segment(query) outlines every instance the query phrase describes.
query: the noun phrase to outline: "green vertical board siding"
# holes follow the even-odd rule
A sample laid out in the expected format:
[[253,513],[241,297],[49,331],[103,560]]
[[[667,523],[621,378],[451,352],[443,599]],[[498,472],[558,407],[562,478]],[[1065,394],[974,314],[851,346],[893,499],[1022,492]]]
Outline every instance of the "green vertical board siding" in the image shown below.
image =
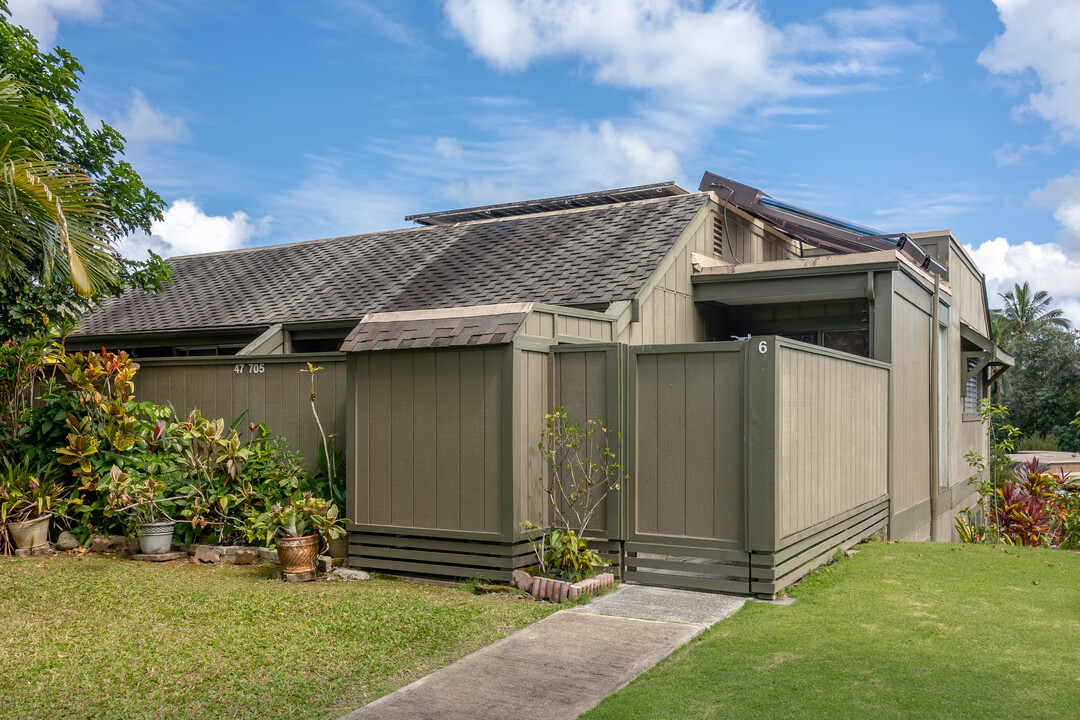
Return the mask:
[[793,345],[779,345],[779,435],[777,439],[780,518],[780,536],[785,538],[887,494],[888,454],[888,369],[856,360],[833,356]]
[[353,364],[352,371],[354,394],[349,400],[355,418],[353,426],[349,426],[349,438],[350,446],[353,450],[349,458],[348,474],[350,486],[353,492],[354,502],[348,517],[358,524],[370,523],[370,419],[370,354],[349,355]]
[[389,419],[390,441],[390,487],[391,508],[389,525],[410,527],[414,525],[415,494],[414,490],[415,476],[413,468],[414,460],[414,441],[413,426],[415,414],[414,407],[414,356],[406,353],[390,354],[390,392],[391,402]]
[[461,354],[460,373],[461,410],[459,424],[461,437],[460,476],[461,503],[460,508],[460,523],[462,527],[480,529],[485,528],[485,469],[484,446],[486,426],[484,395],[485,375],[485,358],[482,352]]
[[538,446],[545,423],[542,416],[549,411],[548,401],[549,365],[550,359],[547,353],[521,351],[519,386],[521,401],[520,416],[518,420],[519,443],[521,455],[519,459],[522,505],[520,519],[536,523],[539,513],[546,513],[548,502],[541,479],[549,477],[546,462]]
[[392,398],[391,356],[387,353],[372,354],[370,361],[370,382],[368,392],[369,414],[369,439],[371,450],[368,465],[368,486],[369,520],[372,524],[393,525],[391,509],[391,465],[392,451],[388,452],[391,440]]
[[687,383],[685,363],[685,356],[681,354],[663,354],[657,357],[658,395],[656,409],[657,478],[662,485],[657,497],[657,533],[665,535],[682,536],[686,534],[685,517],[686,454],[684,425],[685,419]]
[[[571,420],[581,424],[587,431],[589,421],[597,420],[609,429],[609,443],[618,442],[619,417],[612,417],[612,400],[609,396],[611,382],[609,378],[609,366],[614,348],[574,350],[554,353],[555,375],[554,405],[564,408]],[[615,502],[610,494],[608,499],[601,502],[587,530],[590,535],[604,537],[609,536],[609,523],[608,502]],[[587,452],[594,462],[600,462],[599,450],[602,437],[598,429],[589,442]]]
[[404,528],[467,533],[496,533],[500,532],[503,467],[500,452],[505,432],[502,417],[502,361],[508,350],[477,349],[473,350],[408,351],[361,354],[357,364],[367,366],[367,377],[357,377],[357,467],[354,479],[358,496],[366,499],[369,507],[358,524],[389,528]]
[[412,449],[413,524],[417,527],[437,528],[436,468],[437,464],[436,371],[436,353],[432,352],[411,353],[413,374],[412,408],[414,413],[411,420],[411,427],[406,429],[411,437]]
[[716,400],[713,356],[706,354],[693,354],[684,357],[686,376],[692,379],[685,389],[684,464],[688,479],[684,496],[685,534],[696,537],[714,537],[713,511],[713,484],[697,480],[715,477],[714,428],[714,404]]
[[740,544],[744,541],[743,441],[741,355],[737,349],[708,352],[684,352],[652,347],[636,351],[635,445],[636,463],[630,491],[634,493],[635,517],[631,518],[635,537],[656,536],[674,539],[691,538]]
[[[742,352],[713,352],[712,392],[713,421],[708,433],[713,442],[712,529],[710,537],[726,539],[742,545],[745,541],[745,503],[743,418],[744,414],[742,389],[744,385]],[[706,437],[703,431],[700,438]]]
[[[135,381],[137,399],[163,404],[171,403],[182,416],[197,408],[205,418],[222,418],[229,424],[247,410],[246,422],[238,429],[245,440],[249,436],[248,423],[264,423],[275,433],[284,436],[312,470],[316,467],[318,433],[309,403],[310,387],[307,375],[301,375],[300,370],[306,367],[306,360],[279,356],[216,357],[142,360]],[[325,368],[318,375],[319,405],[320,415],[325,431],[344,438],[345,395],[341,390],[345,382],[345,357],[335,354],[319,358],[317,362]],[[252,372],[253,365],[263,371]]]
[[895,452],[893,512],[898,513],[929,498],[930,468],[929,444],[930,382],[929,360],[930,354],[930,316],[898,294],[894,296],[893,314],[894,330],[893,357],[894,387],[894,432]]
[[657,465],[657,453],[658,355],[637,355],[636,400],[637,411],[635,424],[636,462],[633,491],[635,498],[636,518],[630,518],[633,528],[640,533],[657,533],[658,470]]
[[483,399],[485,423],[483,456],[484,460],[484,530],[488,532],[498,532],[501,514],[504,478],[501,471],[501,460],[503,429],[502,416],[502,391],[501,382],[503,358],[506,352],[498,350],[489,350],[484,352],[484,368]]
[[437,527],[447,529],[461,529],[460,451],[461,447],[460,411],[463,400],[460,387],[460,352],[436,352],[436,393],[437,443],[436,494],[437,502],[436,513]]

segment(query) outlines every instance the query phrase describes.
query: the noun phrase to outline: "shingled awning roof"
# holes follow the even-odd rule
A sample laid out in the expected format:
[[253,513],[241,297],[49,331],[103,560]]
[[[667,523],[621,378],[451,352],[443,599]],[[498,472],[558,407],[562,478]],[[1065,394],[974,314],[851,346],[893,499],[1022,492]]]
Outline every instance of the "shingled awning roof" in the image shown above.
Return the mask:
[[604,304],[633,298],[708,198],[708,194],[691,194],[496,220],[416,228],[170,259],[174,283],[157,297],[137,290],[104,301],[103,307],[84,318],[78,334],[85,337],[111,337],[137,333],[266,326],[276,323],[356,322],[369,313],[524,302],[576,305]]
[[532,308],[531,303],[519,303],[456,308],[371,314],[364,317],[342,344],[341,350],[355,352],[424,348],[463,347],[505,344],[510,343]]

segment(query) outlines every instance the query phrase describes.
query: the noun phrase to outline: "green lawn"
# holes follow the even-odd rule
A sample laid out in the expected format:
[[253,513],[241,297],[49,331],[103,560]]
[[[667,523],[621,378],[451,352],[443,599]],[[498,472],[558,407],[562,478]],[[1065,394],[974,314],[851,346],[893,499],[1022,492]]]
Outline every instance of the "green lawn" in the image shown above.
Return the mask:
[[860,546],[856,556],[815,572],[791,593],[798,600],[791,606],[749,603],[733,617],[720,623],[586,715],[589,720],[609,718],[1080,718],[1080,554],[1066,551],[913,543],[888,544],[877,542]]
[[329,582],[289,585],[267,579],[267,569],[224,566],[198,567],[184,563],[154,564],[89,556],[42,559],[0,559],[0,716],[15,718],[83,718],[129,720],[140,718],[335,718],[548,615],[558,607],[494,596],[475,596],[460,588],[428,587],[384,579],[359,583]]

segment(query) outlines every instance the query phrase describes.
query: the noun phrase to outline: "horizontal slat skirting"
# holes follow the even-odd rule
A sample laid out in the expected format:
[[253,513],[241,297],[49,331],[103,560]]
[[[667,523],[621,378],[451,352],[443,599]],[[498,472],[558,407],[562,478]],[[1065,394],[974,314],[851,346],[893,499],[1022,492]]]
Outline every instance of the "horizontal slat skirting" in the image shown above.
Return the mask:
[[740,578],[750,578],[750,567],[745,565],[702,563],[656,558],[628,556],[624,562],[627,569],[644,568],[650,568],[725,577]]
[[740,594],[748,594],[750,584],[746,581],[736,581],[697,577],[690,577],[652,572],[627,571],[624,574],[624,579],[628,581],[657,586],[666,586]]
[[749,556],[747,552],[730,549],[724,549],[712,547],[700,547],[688,545],[649,543],[633,541],[626,543],[626,553],[644,553],[669,555],[698,558],[731,562],[746,562]]
[[753,575],[755,580],[771,580],[780,578],[796,570],[805,564],[808,556],[817,556],[824,549],[835,549],[839,544],[854,537],[860,539],[873,532],[872,528],[878,527],[887,520],[887,515],[883,513],[878,513],[859,524],[842,530],[826,538],[822,538],[821,542],[798,555],[776,565],[771,564],[776,558],[754,556],[755,565]]
[[434,529],[434,528],[399,527],[382,525],[369,525],[347,524],[346,529],[350,534],[359,533],[381,534],[390,536],[427,537],[480,542],[503,543],[514,540],[506,537],[501,533]]
[[882,501],[876,505],[864,510],[857,515],[847,517],[841,521],[820,530],[812,536],[804,538],[794,543],[782,545],[778,552],[766,554],[754,554],[758,556],[772,558],[772,564],[779,564],[825,541],[829,538],[883,512],[888,513],[888,506],[887,501]]
[[[802,571],[798,573],[792,573],[775,582],[752,582],[752,593],[774,597],[778,591],[796,582],[813,570],[827,563],[837,550],[845,550],[857,544],[862,538],[853,536],[836,546],[826,547],[822,553],[806,564]],[[881,521],[877,526],[872,528],[871,533],[885,526],[887,522]]]
[[435,575],[454,578],[482,578],[491,580],[508,581],[512,575],[510,570],[495,570],[480,568],[469,568],[457,566],[441,565],[394,561],[380,558],[354,558],[350,555],[350,567],[358,567],[370,570],[392,571],[397,573]]
[[474,541],[458,541],[421,537],[411,537],[350,533],[349,538],[350,543],[355,544],[386,547],[412,548],[502,556],[531,553],[531,548],[528,542],[513,543],[489,543]]
[[800,541],[816,535],[854,517],[887,505],[889,497],[886,495],[849,510],[814,526],[780,539],[780,547],[785,548],[791,546]]
[[409,536],[369,532],[349,533],[350,566],[410,574],[436,575],[455,578],[479,578],[508,581],[512,570],[535,564],[535,557],[529,542],[492,542],[480,540],[448,539],[443,535],[437,537]]
[[[514,569],[523,565],[519,558],[459,553],[453,553],[396,548],[388,548],[365,545],[350,545],[350,554],[364,562],[369,558],[377,557],[403,561],[413,561],[467,567],[484,567],[496,569]],[[527,558],[525,564],[529,564]]]

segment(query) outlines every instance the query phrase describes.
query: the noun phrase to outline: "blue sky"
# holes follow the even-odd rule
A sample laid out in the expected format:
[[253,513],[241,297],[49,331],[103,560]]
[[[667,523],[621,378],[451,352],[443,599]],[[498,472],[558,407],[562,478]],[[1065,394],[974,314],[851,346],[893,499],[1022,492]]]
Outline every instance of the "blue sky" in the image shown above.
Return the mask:
[[1073,320],[1080,323],[1080,12],[1075,0],[966,0],[962,2],[694,2],[690,0],[328,0],[303,3],[247,0],[11,0],[14,21],[31,29],[43,45],[59,44],[80,59],[86,71],[80,103],[87,115],[106,119],[128,136],[128,158],[170,206],[152,235],[129,238],[123,251],[182,254],[404,227],[405,214],[670,180],[694,190],[705,169],[751,184],[777,197],[890,232],[951,229],[970,247],[994,291],[1026,279],[1050,291]]

